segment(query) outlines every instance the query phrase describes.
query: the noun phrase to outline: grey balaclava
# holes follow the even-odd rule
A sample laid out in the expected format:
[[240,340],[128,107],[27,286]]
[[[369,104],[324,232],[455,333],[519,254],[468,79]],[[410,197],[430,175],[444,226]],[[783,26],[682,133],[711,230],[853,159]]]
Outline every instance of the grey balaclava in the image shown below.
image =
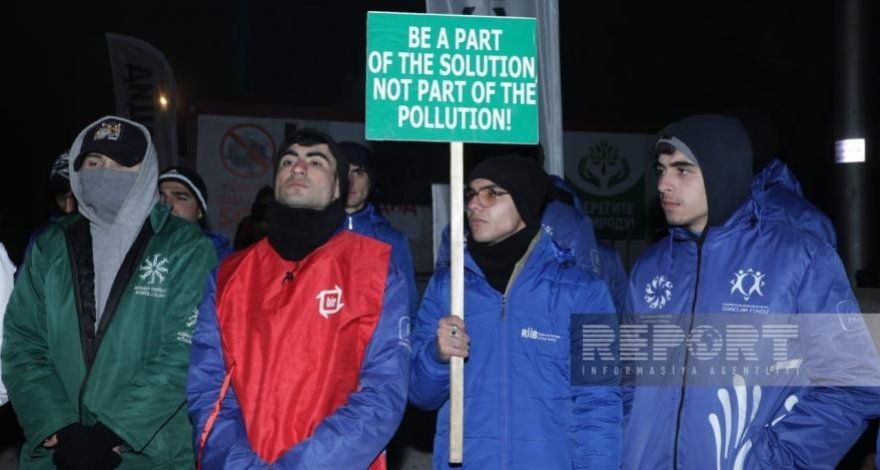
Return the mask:
[[[77,137],[70,149],[69,169],[71,188],[79,203],[78,210],[90,223],[95,279],[96,323],[100,320],[115,277],[127,253],[159,198],[157,189],[158,165],[157,155],[148,131],[144,126],[129,120],[114,116],[105,116],[86,127]],[[121,132],[141,132],[146,140],[146,149],[140,161],[142,165],[137,172],[128,172],[106,169],[83,170],[80,166],[84,140],[100,138],[95,133],[97,127],[106,122],[121,125]],[[125,163],[132,163],[131,156],[125,156]]]
[[664,142],[670,144],[680,151],[692,162],[699,166],[703,176],[707,197],[709,214],[707,227],[723,225],[727,220],[745,201],[750,191],[752,178],[752,152],[749,137],[742,125],[737,119],[718,115],[694,115],[666,126],[659,134],[658,143]]

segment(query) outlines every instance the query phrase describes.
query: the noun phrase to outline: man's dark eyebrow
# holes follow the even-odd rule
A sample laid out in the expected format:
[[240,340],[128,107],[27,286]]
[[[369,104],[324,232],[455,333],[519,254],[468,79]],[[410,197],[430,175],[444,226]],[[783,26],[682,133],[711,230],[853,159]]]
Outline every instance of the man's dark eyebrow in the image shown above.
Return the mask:
[[306,157],[312,157],[316,156],[324,158],[329,164],[330,160],[328,156],[322,152],[318,151],[310,151],[306,153]]
[[[322,152],[313,150],[306,153],[305,157],[312,157],[316,156],[320,157],[324,159],[330,164],[330,160],[328,156]],[[295,151],[289,148],[282,156],[282,157],[290,155],[290,156],[299,157],[299,154]]]
[[697,166],[692,163],[692,162],[685,160],[681,160],[669,164],[670,167],[677,168],[690,167],[694,167]]
[[485,189],[489,188],[494,190],[497,189],[502,189],[501,187],[496,184],[489,184],[491,185],[487,185],[480,187],[481,188],[475,190],[469,186],[468,185],[468,189],[473,190],[471,191],[479,192]]

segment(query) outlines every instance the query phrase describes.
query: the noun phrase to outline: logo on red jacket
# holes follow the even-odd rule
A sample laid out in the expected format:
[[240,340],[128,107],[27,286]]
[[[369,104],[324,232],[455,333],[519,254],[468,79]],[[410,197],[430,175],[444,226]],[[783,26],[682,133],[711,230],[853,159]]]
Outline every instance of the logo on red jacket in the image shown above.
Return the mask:
[[338,313],[344,305],[342,297],[343,293],[341,288],[337,285],[334,285],[334,288],[321,291],[317,296],[319,313],[325,318],[329,318],[329,315]]

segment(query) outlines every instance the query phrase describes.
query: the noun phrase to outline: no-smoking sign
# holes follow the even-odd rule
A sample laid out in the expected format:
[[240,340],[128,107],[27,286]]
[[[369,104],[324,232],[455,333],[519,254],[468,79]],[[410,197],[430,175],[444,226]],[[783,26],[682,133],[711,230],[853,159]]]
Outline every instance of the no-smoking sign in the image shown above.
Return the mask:
[[262,127],[252,124],[242,124],[230,128],[224,135],[220,143],[220,154],[222,163],[227,170],[234,175],[246,178],[261,176],[267,173],[272,167],[272,162],[276,149],[275,142],[271,135]]

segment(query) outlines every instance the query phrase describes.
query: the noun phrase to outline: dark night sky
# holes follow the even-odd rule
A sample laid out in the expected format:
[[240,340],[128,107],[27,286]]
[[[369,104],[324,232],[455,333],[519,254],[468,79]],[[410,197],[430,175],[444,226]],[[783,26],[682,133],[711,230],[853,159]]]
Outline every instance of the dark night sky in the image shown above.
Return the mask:
[[[45,219],[47,203],[44,188],[50,162],[69,145],[79,130],[98,116],[114,112],[105,31],[138,36],[163,51],[173,66],[181,95],[181,126],[190,126],[191,112],[211,103],[230,103],[242,110],[264,105],[276,109],[310,109],[352,120],[363,119],[363,65],[366,10],[422,12],[425,5],[419,1],[390,1],[338,2],[303,0],[286,2],[204,1],[179,2],[122,0],[114,2],[65,2],[50,6],[43,2],[18,2],[6,15],[4,69],[7,80],[6,131],[17,170],[4,172],[0,238],[17,255],[29,232]],[[809,197],[827,212],[832,212],[833,128],[833,1],[666,2],[592,2],[560,0],[560,54],[565,128],[573,130],[655,132],[666,123],[695,112],[717,112],[739,106],[761,111],[778,129],[781,154],[798,174]],[[420,185],[446,177],[431,174],[446,165],[440,160],[424,165]],[[12,185],[23,180],[32,191],[12,191]]]

